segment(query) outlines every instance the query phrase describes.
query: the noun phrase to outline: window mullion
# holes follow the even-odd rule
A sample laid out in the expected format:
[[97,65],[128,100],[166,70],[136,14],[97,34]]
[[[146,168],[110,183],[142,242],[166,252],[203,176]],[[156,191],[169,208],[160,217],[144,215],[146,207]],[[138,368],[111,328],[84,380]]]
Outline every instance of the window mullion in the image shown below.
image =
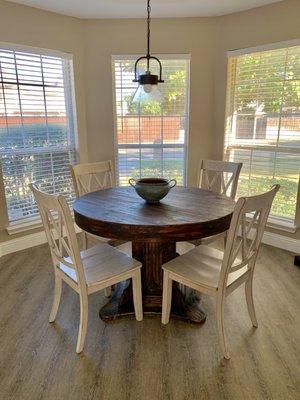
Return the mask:
[[21,99],[19,82],[18,69],[16,59],[16,54],[14,50],[14,61],[16,77],[17,93],[18,93],[19,107],[21,120],[22,132],[22,137],[23,145],[24,149],[26,147],[25,142],[24,124],[23,117],[23,113]]
[[139,102],[138,111],[138,126],[139,144],[139,178],[143,177],[142,176],[142,154],[141,149],[142,151],[141,143],[142,145],[141,138],[141,106]]
[[[6,128],[7,134],[9,134],[9,130],[8,125],[9,127],[8,120],[7,109],[6,100],[6,96],[4,87],[3,78],[1,62],[1,59],[0,61],[0,72],[1,84],[3,97],[3,101],[5,114]],[[0,147],[1,149],[1,145]]]
[[161,112],[160,123],[160,141],[162,145],[160,154],[161,160],[160,159],[161,169],[160,167],[161,172],[161,176],[165,175],[164,174],[164,165],[163,154],[164,136],[163,131],[164,133],[164,125],[163,110],[163,106],[161,103],[160,108]]
[[[69,67],[70,69],[70,61],[68,60],[62,60],[62,70],[64,82],[65,112],[65,113],[67,120],[67,141],[69,145],[71,145],[72,139],[74,136],[75,131],[74,124],[73,111],[72,96],[71,89],[70,72]],[[75,148],[75,143],[73,143],[73,144]]]
[[50,144],[49,129],[48,122],[48,118],[47,105],[45,87],[44,72],[43,61],[42,57],[40,54],[41,72],[43,93],[44,102],[45,118],[46,125],[47,139],[48,147]]

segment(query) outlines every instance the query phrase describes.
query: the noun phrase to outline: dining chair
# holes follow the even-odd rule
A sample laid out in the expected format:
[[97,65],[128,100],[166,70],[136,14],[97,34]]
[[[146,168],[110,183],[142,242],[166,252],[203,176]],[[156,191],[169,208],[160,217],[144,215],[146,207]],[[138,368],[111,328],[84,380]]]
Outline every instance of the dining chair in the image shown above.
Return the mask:
[[133,293],[133,299],[136,319],[140,322],[143,318],[141,283],[141,263],[105,243],[100,243],[95,246],[80,252],[72,217],[68,204],[64,197],[47,194],[39,191],[35,185],[31,183],[30,187],[34,195],[43,223],[53,262],[55,281],[53,305],[50,314],[49,321],[54,322],[56,317],[60,301],[63,281],[79,294],[80,304],[80,321],[76,350],[78,354],[83,350],[88,322],[88,296],[122,281],[132,279]]
[[[76,196],[79,197],[91,192],[108,188],[115,186],[115,182],[114,171],[112,162],[110,160],[104,161],[92,163],[87,163],[74,165],[70,165],[70,169]],[[103,238],[87,232],[83,231],[83,246],[86,250],[88,246],[88,238],[92,239],[94,241],[107,242],[110,246],[117,247],[127,242],[125,241]],[[112,289],[108,288],[105,292],[106,297],[109,297]]]
[[[198,176],[198,187],[204,189],[209,190],[228,197],[233,200],[235,200],[240,172],[243,164],[241,163],[213,160],[201,160]],[[197,246],[203,244],[208,244],[219,239],[223,238],[226,244],[226,232],[205,238],[187,242]]]
[[[104,161],[92,163],[79,164],[75,165],[70,164],[70,170],[73,182],[75,193],[77,198],[91,192],[108,188],[115,186],[115,182],[113,168],[112,163],[109,159],[108,161]],[[88,245],[88,238],[92,238],[92,239],[97,241],[106,242],[114,247],[115,247],[123,243],[123,242],[115,240],[111,240],[91,234],[87,232],[83,231],[83,245],[85,249]]]
[[214,160],[202,160],[200,165],[198,177],[198,187],[216,192],[226,196],[233,200],[235,199],[240,172],[243,164],[234,162]]
[[230,356],[225,336],[224,319],[224,308],[225,298],[242,284],[245,283],[245,293],[248,310],[253,326],[258,327],[253,300],[253,282],[254,270],[258,252],[268,217],[273,200],[280,186],[275,184],[269,192],[251,197],[243,197],[238,200],[234,210],[224,252],[218,250],[208,246],[199,246],[163,265],[164,276],[163,281],[162,323],[166,325],[169,321],[172,293],[172,285],[173,281],[177,282],[198,291],[215,297],[216,305],[217,325],[219,340],[223,354],[227,360]]
[[70,165],[71,173],[73,181],[75,192],[77,197],[83,196],[85,194],[94,191],[116,186],[115,185],[115,181],[113,167],[112,163],[109,159],[108,161],[103,161],[92,163],[87,163],[74,165]]

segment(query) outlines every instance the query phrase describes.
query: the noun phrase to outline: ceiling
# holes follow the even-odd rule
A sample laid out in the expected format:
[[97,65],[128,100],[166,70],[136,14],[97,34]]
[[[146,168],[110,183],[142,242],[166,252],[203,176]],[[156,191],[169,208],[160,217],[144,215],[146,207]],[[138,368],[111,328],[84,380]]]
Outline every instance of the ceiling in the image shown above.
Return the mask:
[[[145,16],[146,0],[6,0],[14,3],[18,3],[71,16],[82,18],[137,18]],[[282,0],[151,0],[153,17],[181,17],[204,16],[218,16],[249,9],[277,2]]]

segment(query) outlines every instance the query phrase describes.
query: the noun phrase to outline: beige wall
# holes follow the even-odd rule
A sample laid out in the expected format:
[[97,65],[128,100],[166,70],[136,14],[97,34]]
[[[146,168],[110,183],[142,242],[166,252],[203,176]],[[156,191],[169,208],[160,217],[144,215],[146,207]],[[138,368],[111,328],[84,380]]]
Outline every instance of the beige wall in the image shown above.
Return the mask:
[[[153,20],[152,31],[152,49],[157,53],[190,53],[192,57],[191,66],[191,89],[188,176],[190,185],[195,183],[198,160],[203,157],[222,157],[226,80],[226,50],[293,39],[300,37],[300,0],[287,0],[277,4],[218,18],[190,18]],[[0,41],[8,42],[52,49],[73,53],[74,57],[75,84],[81,160],[93,160],[114,158],[111,58],[112,54],[128,54],[145,53],[145,20],[81,20],[10,3],[0,0]],[[5,208],[0,186],[0,242],[7,239],[6,233],[2,230],[5,220]]]
[[[85,22],[84,44],[86,61],[86,73],[85,86],[86,90],[87,124],[89,139],[89,154],[92,161],[114,157],[114,141],[112,98],[111,55],[128,54],[145,54],[145,20],[93,20]],[[213,96],[214,78],[213,74],[216,39],[216,19],[189,19],[164,19],[154,20],[152,26],[152,48],[157,53],[190,53],[192,58],[191,67],[190,135],[189,140],[188,175],[190,184],[195,183],[196,179],[195,167],[200,157],[210,157],[212,148],[213,104]]]
[[[218,29],[218,44],[216,50],[215,77],[215,94],[214,99],[215,117],[214,136],[213,157],[218,158],[222,157],[224,132],[225,108],[227,71],[227,51],[235,49],[252,47],[260,45],[296,39],[300,39],[300,0],[289,0],[258,8],[248,11],[233,14],[219,18]],[[300,227],[300,200],[297,209],[297,223]],[[295,235],[288,235],[300,238],[300,229]]]

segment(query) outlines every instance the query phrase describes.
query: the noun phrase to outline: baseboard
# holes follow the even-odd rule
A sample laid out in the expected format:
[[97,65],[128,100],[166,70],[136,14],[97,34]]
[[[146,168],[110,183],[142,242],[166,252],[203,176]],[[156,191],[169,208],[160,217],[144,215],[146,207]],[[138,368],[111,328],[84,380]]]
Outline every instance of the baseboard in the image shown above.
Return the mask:
[[[23,237],[12,239],[5,242],[0,243],[0,257],[12,253],[22,250],[40,245],[46,243],[46,237],[45,232],[42,231],[37,233],[27,235]],[[277,234],[269,232],[265,232],[262,241],[263,243],[295,253],[300,253],[300,240]],[[77,226],[75,231],[79,232],[81,231]]]
[[[26,235],[22,237],[16,238],[0,243],[0,257],[12,253],[33,247],[43,244],[47,242],[46,236],[44,231]],[[76,227],[75,225],[75,229],[77,233],[81,232],[80,228]]]
[[15,252],[22,250],[40,245],[44,243],[46,243],[46,236],[44,231],[39,232],[31,234],[23,236],[23,237],[16,238],[0,243],[0,256],[2,256]]
[[295,253],[299,253],[300,251],[300,239],[296,239],[281,235],[266,231],[263,236],[262,243],[266,244]]

